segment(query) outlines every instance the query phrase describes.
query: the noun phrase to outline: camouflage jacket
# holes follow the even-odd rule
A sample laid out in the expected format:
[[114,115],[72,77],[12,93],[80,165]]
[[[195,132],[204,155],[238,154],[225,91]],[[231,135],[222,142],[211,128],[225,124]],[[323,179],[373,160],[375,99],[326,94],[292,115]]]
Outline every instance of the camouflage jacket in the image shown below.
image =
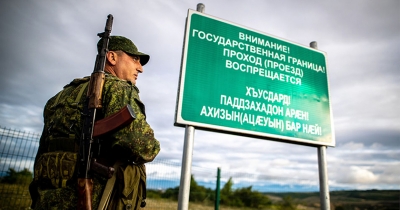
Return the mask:
[[[74,185],[76,182],[74,169],[76,160],[76,152],[78,151],[82,125],[81,115],[86,96],[89,77],[76,79],[64,87],[64,89],[49,100],[44,109],[44,127],[35,161],[34,180],[35,184],[32,184],[31,188],[36,188],[42,194],[32,195],[33,201],[36,199],[43,201],[43,196],[47,199],[51,198],[51,193],[61,193],[59,192],[49,192],[55,188],[62,191],[61,195],[53,195],[54,199],[60,196],[64,198],[69,193],[71,203],[75,199],[76,195],[72,195]],[[102,100],[103,108],[97,113],[96,118],[104,118],[118,111],[126,105],[130,104],[135,112],[136,118],[132,123],[119,130],[101,137],[102,141],[99,158],[106,160],[111,166],[116,161],[124,161],[129,160],[141,164],[152,161],[156,156],[160,150],[160,145],[154,136],[154,132],[146,121],[145,108],[138,95],[139,91],[137,87],[133,84],[106,73],[106,79],[103,89]],[[104,189],[105,179],[98,177],[95,181],[93,200],[94,204],[98,203],[102,194],[94,191]],[[65,204],[64,207],[70,206],[74,204]],[[41,200],[34,197],[42,197]],[[61,161],[65,161],[62,163],[57,163]]]

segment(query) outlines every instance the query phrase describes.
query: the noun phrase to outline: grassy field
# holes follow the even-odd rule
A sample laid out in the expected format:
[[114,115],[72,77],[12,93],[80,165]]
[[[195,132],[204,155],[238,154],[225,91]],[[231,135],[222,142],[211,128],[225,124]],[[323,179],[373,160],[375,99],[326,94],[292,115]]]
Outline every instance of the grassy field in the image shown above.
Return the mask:
[[[31,204],[31,200],[30,195],[28,189],[28,185],[4,184],[0,184],[0,210],[27,210]],[[178,205],[179,204],[175,201],[164,199],[154,199],[148,198],[146,200],[147,204],[144,210],[176,210]],[[211,204],[206,205],[204,204],[197,204],[189,203],[189,210],[213,210],[214,206]],[[253,210],[251,209],[239,208],[227,207],[221,206],[220,209],[223,210]]]
[[[146,208],[143,209],[146,210],[176,210],[178,205],[176,201],[167,200],[163,199],[147,199],[147,203]],[[203,204],[189,203],[189,210],[214,210],[214,205],[210,204],[206,205]],[[239,208],[224,206],[223,205],[218,208],[221,210],[260,210],[260,209],[246,208]],[[320,208],[311,207],[307,207],[300,204],[298,204],[296,209],[299,210],[317,210]],[[262,210],[285,210],[283,207],[283,209],[276,205],[273,205],[273,206],[266,208],[261,209]]]
[[29,207],[31,204],[31,200],[30,195],[28,189],[28,185],[5,184],[4,184],[0,184],[0,210],[21,210],[30,209]]
[[[147,204],[145,210],[176,210],[178,206],[178,202],[164,199],[147,199]],[[214,206],[213,205],[209,205],[199,204],[189,203],[189,210],[214,210]],[[243,208],[237,208],[221,206],[219,210],[246,210]],[[245,209],[248,210],[252,210],[250,209]]]

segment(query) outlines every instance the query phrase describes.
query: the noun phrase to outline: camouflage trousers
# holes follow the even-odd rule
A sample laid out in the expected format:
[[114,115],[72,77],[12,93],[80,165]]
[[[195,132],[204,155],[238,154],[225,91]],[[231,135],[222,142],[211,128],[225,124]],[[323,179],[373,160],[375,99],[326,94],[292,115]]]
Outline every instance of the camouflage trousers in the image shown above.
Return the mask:
[[[77,189],[76,184],[72,184],[63,188],[43,190],[38,190],[40,195],[34,208],[34,210],[52,210],[63,209],[67,210],[72,209],[77,209]],[[97,209],[105,186],[106,180],[100,180],[95,178],[93,181],[93,201],[92,205],[93,209]]]
[[[125,165],[116,169],[116,175],[117,179],[112,191],[109,205],[104,208],[110,210],[130,209],[137,210],[145,206],[146,192],[146,175],[145,166],[143,165]],[[76,182],[70,183],[67,186],[62,188],[41,190],[38,190],[39,195],[36,201],[36,206],[32,209],[39,210],[73,209],[77,209],[77,191]],[[107,181],[107,179],[100,176],[94,176],[93,182],[92,209],[98,209]]]

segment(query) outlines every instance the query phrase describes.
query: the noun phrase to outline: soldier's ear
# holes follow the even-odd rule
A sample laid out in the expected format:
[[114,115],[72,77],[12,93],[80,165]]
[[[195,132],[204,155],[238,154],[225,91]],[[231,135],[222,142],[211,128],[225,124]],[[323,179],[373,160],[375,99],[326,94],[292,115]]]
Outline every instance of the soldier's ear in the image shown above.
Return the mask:
[[115,66],[118,59],[118,56],[116,52],[112,51],[108,51],[110,52],[107,52],[106,57],[107,60],[110,64],[114,66],[114,64]]

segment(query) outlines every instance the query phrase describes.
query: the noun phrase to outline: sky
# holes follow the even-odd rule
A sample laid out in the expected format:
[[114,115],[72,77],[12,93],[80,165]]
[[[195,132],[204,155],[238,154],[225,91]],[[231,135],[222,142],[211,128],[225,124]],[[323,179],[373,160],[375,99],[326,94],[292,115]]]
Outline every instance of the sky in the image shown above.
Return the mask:
[[[300,1],[223,0],[217,1],[205,0],[200,2],[191,0],[175,1],[156,0],[142,1],[137,0],[105,1],[101,0],[73,1],[52,1],[48,0],[28,1],[16,0],[0,2],[0,62],[3,67],[0,71],[0,126],[40,133],[43,126],[42,110],[47,100],[59,91],[74,78],[86,76],[92,72],[96,55],[97,33],[103,31],[107,15],[114,15],[112,34],[125,36],[133,40],[141,51],[150,54],[151,58],[137,82],[142,100],[146,106],[147,119],[161,145],[161,151],[156,159],[181,161],[185,129],[174,125],[174,119],[180,70],[185,25],[188,9],[195,9],[198,3],[205,4],[205,13],[249,28],[306,46],[312,41],[317,41],[319,49],[327,53],[330,96],[335,132],[336,146],[326,148],[329,186],[335,189],[400,189],[400,72],[400,2],[396,0],[377,1],[373,0],[333,1],[304,0]],[[278,176],[283,183],[299,184],[318,181],[317,147],[313,147],[200,130],[195,130],[192,167],[216,168],[220,167],[222,172],[243,173],[243,177],[233,180],[239,182],[263,183]],[[199,173],[197,179],[208,180]],[[257,174],[250,179],[247,174]]]

